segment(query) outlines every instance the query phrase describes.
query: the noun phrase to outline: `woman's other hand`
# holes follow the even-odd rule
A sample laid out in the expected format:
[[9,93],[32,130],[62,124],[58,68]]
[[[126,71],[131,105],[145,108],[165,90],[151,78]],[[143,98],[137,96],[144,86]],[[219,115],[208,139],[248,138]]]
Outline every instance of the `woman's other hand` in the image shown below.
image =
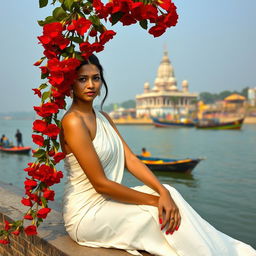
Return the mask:
[[166,234],[172,234],[175,230],[177,231],[179,227],[181,222],[181,218],[178,207],[177,206],[171,196],[168,190],[166,190],[160,194],[158,205],[159,215],[159,221],[162,229],[166,228]]

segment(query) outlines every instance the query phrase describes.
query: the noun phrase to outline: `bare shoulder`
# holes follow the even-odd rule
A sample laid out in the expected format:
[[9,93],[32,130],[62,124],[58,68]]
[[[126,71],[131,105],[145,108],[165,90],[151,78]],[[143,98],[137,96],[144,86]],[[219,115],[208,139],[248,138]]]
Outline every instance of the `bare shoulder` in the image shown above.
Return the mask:
[[61,121],[62,125],[62,126],[64,129],[67,128],[75,129],[79,127],[86,127],[86,126],[81,116],[74,112],[67,112],[63,117]]

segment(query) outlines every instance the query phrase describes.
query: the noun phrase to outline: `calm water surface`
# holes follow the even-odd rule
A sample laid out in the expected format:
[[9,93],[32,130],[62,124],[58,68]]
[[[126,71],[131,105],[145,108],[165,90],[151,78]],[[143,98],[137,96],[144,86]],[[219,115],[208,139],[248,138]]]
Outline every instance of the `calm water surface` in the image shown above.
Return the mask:
[[[242,131],[211,131],[197,130],[193,128],[170,128],[164,129],[147,126],[118,126],[119,130],[131,148],[135,153],[139,153],[144,145],[151,152],[153,156],[158,156],[174,158],[201,157],[206,158],[194,170],[192,175],[157,173],[156,174],[162,183],[169,184],[175,187],[191,205],[204,218],[218,229],[233,237],[250,244],[256,249],[256,136],[256,125],[244,125]],[[33,159],[31,156],[9,155],[5,153],[0,153],[0,180],[7,183],[11,183],[19,187],[23,187],[23,181],[25,177],[24,169],[29,161]],[[0,120],[0,134],[6,134],[9,138],[15,142],[14,137],[17,127],[23,134],[25,144],[33,146],[31,139],[31,131],[32,121],[24,120]],[[140,185],[138,181],[126,172],[123,183],[130,186]],[[63,186],[64,182],[55,186],[57,193],[57,201],[61,201]],[[59,169],[63,169],[63,164],[59,164]]]

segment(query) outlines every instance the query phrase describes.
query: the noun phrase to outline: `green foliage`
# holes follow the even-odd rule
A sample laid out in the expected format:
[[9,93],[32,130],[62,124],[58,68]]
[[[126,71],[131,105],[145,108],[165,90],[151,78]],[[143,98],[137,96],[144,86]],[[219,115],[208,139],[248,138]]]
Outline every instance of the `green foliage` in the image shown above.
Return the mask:
[[42,8],[48,5],[48,0],[39,0],[39,7]]
[[219,93],[214,93],[204,92],[200,93],[199,97],[203,102],[207,104],[211,104],[217,101],[219,101],[223,100],[228,96],[235,93],[238,94],[239,94],[247,98],[247,92],[249,87],[247,87],[243,89],[242,88],[241,92],[237,91],[232,91],[226,90]]
[[69,16],[68,15],[65,10],[61,7],[58,7],[54,9],[52,15],[53,13],[53,17],[58,21],[62,21],[65,17]]
[[146,20],[141,20],[139,23],[142,28],[147,30],[148,26],[148,21]]
[[122,17],[124,13],[122,12],[116,12],[118,13],[113,13],[115,14],[111,15],[112,21],[112,25],[115,25]]
[[120,104],[121,106],[122,107],[126,109],[133,108],[137,107],[136,106],[136,104],[135,100],[128,100],[126,101],[125,101]]

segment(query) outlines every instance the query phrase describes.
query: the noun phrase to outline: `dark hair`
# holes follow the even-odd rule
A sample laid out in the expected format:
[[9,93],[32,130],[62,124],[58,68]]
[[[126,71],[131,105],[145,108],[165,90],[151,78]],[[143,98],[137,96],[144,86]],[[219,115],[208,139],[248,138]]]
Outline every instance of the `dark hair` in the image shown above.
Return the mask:
[[99,60],[93,53],[92,55],[88,57],[89,58],[81,62],[80,66],[76,69],[78,70],[84,65],[91,64],[96,65],[100,72],[101,79],[105,88],[105,95],[102,101],[101,102],[100,107],[102,111],[102,109],[103,105],[108,95],[108,87],[106,82],[104,78],[103,72],[103,68],[99,61]]

